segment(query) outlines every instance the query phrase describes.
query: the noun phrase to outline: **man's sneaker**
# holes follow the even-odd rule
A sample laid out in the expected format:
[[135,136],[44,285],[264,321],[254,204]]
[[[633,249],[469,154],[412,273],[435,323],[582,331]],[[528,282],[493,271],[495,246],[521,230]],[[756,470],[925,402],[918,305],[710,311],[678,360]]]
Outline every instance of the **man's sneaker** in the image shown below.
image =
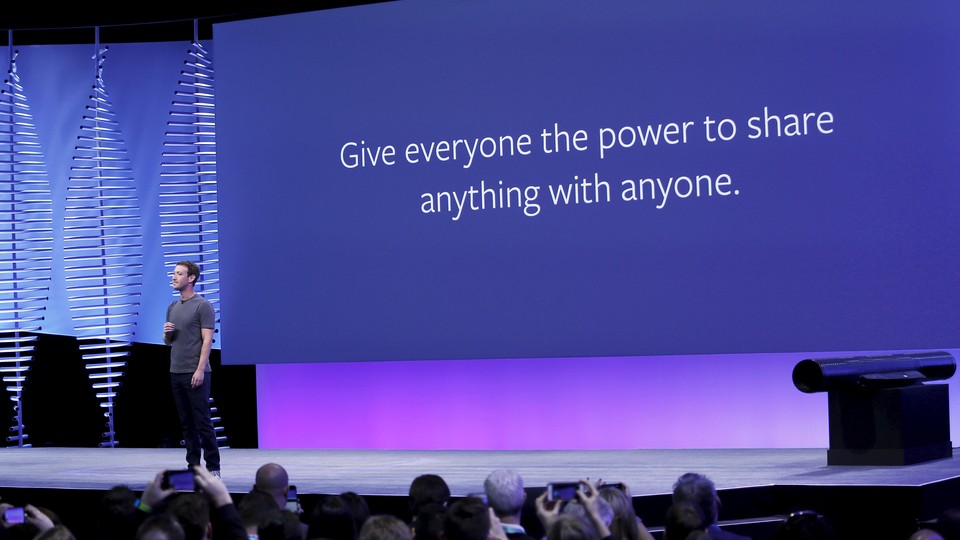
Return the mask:
[[220,470],[212,470],[210,471],[209,471],[211,475],[219,479],[221,478],[221,474]]

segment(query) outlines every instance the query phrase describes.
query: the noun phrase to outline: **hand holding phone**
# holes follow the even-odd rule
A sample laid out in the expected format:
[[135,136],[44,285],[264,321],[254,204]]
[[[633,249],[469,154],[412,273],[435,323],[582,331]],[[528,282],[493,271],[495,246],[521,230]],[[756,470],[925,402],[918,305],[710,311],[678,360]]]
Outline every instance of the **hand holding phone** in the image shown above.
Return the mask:
[[300,506],[297,491],[296,485],[290,485],[288,489],[285,507],[286,510],[297,513],[300,513]]
[[195,475],[194,471],[187,469],[182,470],[168,470],[164,471],[161,487],[164,489],[174,489],[178,491],[196,491],[195,480]]
[[25,523],[26,519],[25,513],[25,509],[22,507],[13,507],[5,509],[4,514],[4,520],[6,524],[20,524]]
[[576,499],[576,493],[583,490],[581,481],[576,482],[565,482],[549,483],[547,486],[547,501],[566,501]]

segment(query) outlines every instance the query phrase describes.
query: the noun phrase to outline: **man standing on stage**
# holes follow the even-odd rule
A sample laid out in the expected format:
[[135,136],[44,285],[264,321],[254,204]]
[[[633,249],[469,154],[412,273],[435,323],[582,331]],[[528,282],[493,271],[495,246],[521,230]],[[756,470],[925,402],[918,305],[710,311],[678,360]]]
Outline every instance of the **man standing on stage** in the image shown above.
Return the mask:
[[180,298],[172,302],[167,310],[163,337],[164,343],[171,346],[170,376],[173,395],[181,423],[186,449],[186,460],[189,466],[200,466],[202,447],[207,469],[214,475],[220,478],[220,454],[211,416],[209,401],[211,387],[209,357],[212,346],[215,323],[215,312],[211,303],[195,292],[194,287],[200,276],[200,268],[192,261],[181,261],[175,265],[171,286],[180,293]]

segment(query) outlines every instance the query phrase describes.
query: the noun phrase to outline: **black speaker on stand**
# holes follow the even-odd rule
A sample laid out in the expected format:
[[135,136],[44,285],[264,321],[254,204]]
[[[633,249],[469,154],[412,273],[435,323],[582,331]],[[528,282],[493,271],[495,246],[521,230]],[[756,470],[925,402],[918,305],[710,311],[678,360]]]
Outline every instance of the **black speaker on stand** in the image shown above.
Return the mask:
[[827,456],[827,465],[906,465],[952,457],[949,418],[949,387],[945,384],[923,384],[929,381],[950,379],[956,371],[956,360],[947,352],[922,353],[801,360],[793,369],[793,382],[798,389],[806,393],[828,392],[830,444]]

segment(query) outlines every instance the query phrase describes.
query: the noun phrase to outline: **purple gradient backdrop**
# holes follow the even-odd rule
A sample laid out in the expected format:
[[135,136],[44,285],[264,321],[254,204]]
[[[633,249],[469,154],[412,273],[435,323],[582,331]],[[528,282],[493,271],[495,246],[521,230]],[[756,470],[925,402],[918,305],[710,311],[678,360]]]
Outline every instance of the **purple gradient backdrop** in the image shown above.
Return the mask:
[[259,444],[260,448],[397,449],[510,449],[765,448],[828,447],[827,394],[803,394],[792,383],[792,369],[809,354],[777,354],[590,358],[566,358],[257,365]]

